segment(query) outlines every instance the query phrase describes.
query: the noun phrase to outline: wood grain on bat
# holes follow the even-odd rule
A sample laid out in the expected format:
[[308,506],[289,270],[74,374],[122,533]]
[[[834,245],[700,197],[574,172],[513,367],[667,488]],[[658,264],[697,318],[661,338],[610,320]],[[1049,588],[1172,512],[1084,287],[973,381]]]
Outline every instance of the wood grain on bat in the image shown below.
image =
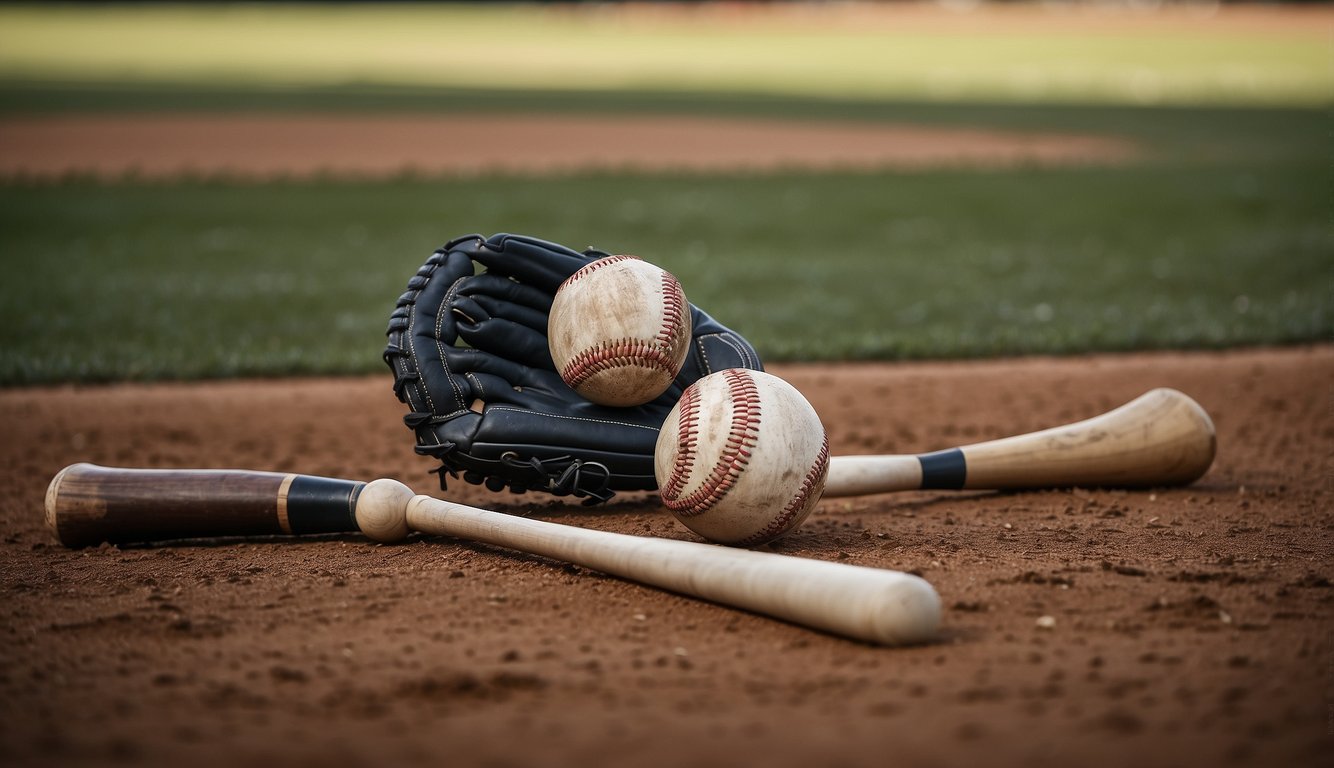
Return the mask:
[[1179,391],[1160,387],[1114,410],[1086,420],[1035,432],[927,454],[911,455],[843,456],[832,458],[824,495],[830,497],[924,489],[984,489],[993,490],[1081,486],[1156,487],[1186,484],[1201,477],[1212,463],[1216,450],[1215,430],[1209,415],[1194,400]]

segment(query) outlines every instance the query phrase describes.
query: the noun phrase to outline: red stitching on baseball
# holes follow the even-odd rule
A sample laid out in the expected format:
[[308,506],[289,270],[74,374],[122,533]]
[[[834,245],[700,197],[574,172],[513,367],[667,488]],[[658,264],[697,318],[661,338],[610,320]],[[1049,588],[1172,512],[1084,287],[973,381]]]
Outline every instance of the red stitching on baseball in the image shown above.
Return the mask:
[[561,370],[561,378],[575,389],[597,373],[629,365],[664,371],[670,378],[676,375],[675,365],[669,350],[660,347],[656,343],[633,339],[621,339],[611,342],[604,342],[581,351]]
[[829,464],[829,447],[827,433],[823,438],[821,448],[810,470],[804,479],[803,483],[794,497],[779,515],[762,530],[737,543],[740,546],[748,546],[766,541],[782,533],[796,515],[800,514],[818,485],[822,485],[823,480],[827,473]]
[[693,468],[696,456],[699,400],[699,387],[689,387],[683,394],[679,402],[678,419],[677,452],[674,458],[673,469],[664,485],[660,490],[660,495],[664,500],[678,497]]
[[[675,471],[667,487],[660,490],[660,496],[665,506],[682,516],[694,516],[704,513],[720,502],[737,482],[748,463],[756,442],[761,413],[758,387],[748,371],[741,369],[729,369],[722,372],[729,388],[732,416],[729,432],[719,458],[697,490],[684,497],[678,496],[684,484],[685,473]],[[688,426],[682,417],[679,428],[677,470],[684,464],[688,471],[695,461],[694,450],[697,444],[696,424],[693,420]],[[681,453],[691,454],[683,460]]]
[[642,260],[637,257],[632,255],[615,255],[602,258],[585,265],[562,282],[558,289],[576,281],[605,266],[628,260]]
[[664,301],[664,311],[662,325],[657,338],[659,343],[668,349],[675,347],[679,348],[685,341],[686,332],[682,321],[686,311],[686,302],[683,289],[679,282],[671,273],[663,271],[662,290]]

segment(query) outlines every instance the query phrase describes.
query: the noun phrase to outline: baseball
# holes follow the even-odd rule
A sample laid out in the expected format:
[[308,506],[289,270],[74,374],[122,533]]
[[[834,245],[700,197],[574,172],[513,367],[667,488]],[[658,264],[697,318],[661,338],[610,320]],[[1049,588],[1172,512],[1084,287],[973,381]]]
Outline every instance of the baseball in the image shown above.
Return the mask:
[[574,273],[559,286],[549,314],[548,337],[553,361],[564,382],[589,401],[610,406],[634,406],[650,402],[665,392],[680,371],[690,347],[691,323],[689,306],[679,282],[671,273],[631,255],[617,255],[594,261]]
[[774,375],[743,369],[728,369],[702,378],[689,387],[667,417],[655,446],[655,473],[662,502],[687,528],[716,543],[750,546],[770,541],[796,528],[809,515],[821,496],[830,464],[826,432],[813,407],[794,387]]

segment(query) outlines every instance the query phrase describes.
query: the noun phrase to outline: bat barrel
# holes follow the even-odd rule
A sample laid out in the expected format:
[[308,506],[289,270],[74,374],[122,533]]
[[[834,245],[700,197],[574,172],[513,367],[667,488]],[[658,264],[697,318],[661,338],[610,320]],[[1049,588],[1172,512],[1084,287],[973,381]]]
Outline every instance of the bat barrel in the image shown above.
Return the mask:
[[1188,484],[1203,475],[1211,465],[1216,451],[1215,429],[1209,416],[1197,402],[1177,390],[1159,387],[1114,410],[1080,422],[1037,432],[959,448],[965,468],[961,487],[972,489],[1013,489],[1070,486],[1161,487]]
[[131,543],[206,537],[292,535],[358,531],[354,510],[364,483],[305,475],[239,470],[159,469],[118,469],[84,463],[68,466],[54,477],[46,492],[45,507],[47,526],[61,543],[72,548],[103,543]]
[[1159,387],[1116,409],[1086,420],[1035,432],[919,455],[833,456],[823,496],[830,497],[924,489],[957,490],[1000,490],[1082,486],[1159,487],[1188,484],[1202,476],[1211,465],[1217,448],[1213,421],[1198,403],[1179,391]]
[[927,642],[935,637],[942,613],[938,594],[924,579],[904,573],[684,541],[650,538],[590,530],[504,515],[417,495],[408,505],[407,523],[413,530],[477,541],[549,557],[663,589],[751,611],[866,642],[893,645]]

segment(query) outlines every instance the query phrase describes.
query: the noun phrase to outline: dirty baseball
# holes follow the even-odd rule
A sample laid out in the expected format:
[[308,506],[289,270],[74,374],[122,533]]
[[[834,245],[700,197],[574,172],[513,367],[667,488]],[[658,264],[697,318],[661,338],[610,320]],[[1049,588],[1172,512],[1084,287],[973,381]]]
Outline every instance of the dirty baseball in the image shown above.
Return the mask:
[[794,387],[774,375],[743,369],[730,369],[704,377],[688,388],[665,422],[655,448],[655,472],[662,501],[684,526],[716,543],[751,546],[775,539],[799,526],[819,500],[830,467],[826,433],[815,410]]
[[691,317],[683,289],[673,274],[633,256],[617,255],[592,262],[569,277],[557,291],[549,314],[548,337],[553,361],[564,382],[588,400],[608,406],[637,406],[653,400],[664,392],[679,373],[688,351],[691,334]]

